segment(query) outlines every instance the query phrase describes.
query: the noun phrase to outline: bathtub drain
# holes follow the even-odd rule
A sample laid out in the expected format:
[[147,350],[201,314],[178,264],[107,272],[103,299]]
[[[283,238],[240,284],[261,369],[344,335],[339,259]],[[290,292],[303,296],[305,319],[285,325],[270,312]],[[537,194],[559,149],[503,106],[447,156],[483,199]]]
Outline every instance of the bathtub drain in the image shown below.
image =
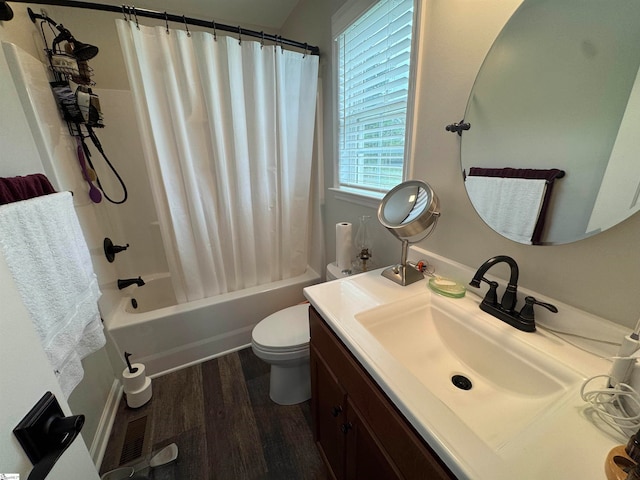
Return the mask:
[[451,379],[453,385],[460,389],[465,390],[470,390],[472,387],[472,382],[466,377],[462,375],[454,375]]
[[137,309],[138,307],[138,303],[136,299],[134,298],[131,299],[131,304],[134,309]]

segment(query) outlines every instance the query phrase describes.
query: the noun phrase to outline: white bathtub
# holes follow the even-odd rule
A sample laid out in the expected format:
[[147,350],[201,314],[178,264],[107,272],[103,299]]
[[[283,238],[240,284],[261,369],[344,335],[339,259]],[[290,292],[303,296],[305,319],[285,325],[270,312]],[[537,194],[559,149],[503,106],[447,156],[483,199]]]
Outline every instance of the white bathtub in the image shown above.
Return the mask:
[[[302,288],[320,282],[320,275],[309,267],[304,274],[297,277],[243,290],[183,304],[176,305],[169,274],[159,274],[142,277],[146,284],[141,287],[132,286],[123,290],[124,296],[113,313],[105,319],[106,330],[113,340],[121,356],[126,352],[132,353],[131,362],[144,363],[149,375],[164,373],[206,360],[249,345],[251,341],[251,331],[259,321],[272,313],[288,306],[294,305],[304,300]],[[133,308],[132,303],[134,297],[138,308]]]

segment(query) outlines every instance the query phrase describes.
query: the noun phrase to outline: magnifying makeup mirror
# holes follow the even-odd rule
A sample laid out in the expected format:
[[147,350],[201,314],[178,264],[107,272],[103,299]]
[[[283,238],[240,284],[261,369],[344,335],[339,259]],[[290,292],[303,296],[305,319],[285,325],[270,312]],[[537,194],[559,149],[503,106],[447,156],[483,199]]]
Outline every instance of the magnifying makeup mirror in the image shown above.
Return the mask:
[[403,286],[409,285],[424,278],[421,272],[407,264],[408,244],[424,240],[433,230],[440,215],[438,198],[432,188],[424,182],[417,180],[411,180],[399,184],[387,193],[382,200],[378,209],[378,221],[395,236],[402,241],[401,263],[393,266],[381,272],[383,276]]

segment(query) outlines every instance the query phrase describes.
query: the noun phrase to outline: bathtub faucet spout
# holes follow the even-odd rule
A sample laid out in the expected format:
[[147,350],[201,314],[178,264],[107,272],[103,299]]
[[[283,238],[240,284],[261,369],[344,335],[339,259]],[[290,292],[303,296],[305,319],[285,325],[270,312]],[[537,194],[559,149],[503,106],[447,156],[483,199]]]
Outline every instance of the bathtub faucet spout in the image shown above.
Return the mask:
[[135,284],[140,287],[141,286],[145,285],[145,283],[140,276],[139,278],[122,279],[118,279],[117,282],[118,289],[123,289],[131,285]]

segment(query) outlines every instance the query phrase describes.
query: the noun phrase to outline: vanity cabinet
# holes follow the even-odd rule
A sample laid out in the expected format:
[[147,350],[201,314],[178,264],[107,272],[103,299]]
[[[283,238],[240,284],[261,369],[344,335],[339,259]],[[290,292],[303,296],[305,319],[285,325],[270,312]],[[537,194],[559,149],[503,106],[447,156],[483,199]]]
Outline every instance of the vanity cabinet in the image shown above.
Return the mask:
[[310,306],[310,355],[312,394],[312,413],[314,438],[323,459],[336,480],[389,479],[450,480],[456,478],[412,427],[325,322],[314,308]]

